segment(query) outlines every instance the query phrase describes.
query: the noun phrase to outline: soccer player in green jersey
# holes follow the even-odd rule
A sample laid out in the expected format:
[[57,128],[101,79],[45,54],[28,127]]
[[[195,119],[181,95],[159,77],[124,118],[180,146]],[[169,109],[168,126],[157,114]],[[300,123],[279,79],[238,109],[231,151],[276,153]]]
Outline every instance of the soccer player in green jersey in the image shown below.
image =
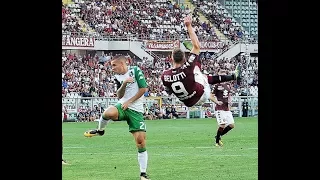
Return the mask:
[[149,179],[146,173],[148,158],[146,147],[146,126],[143,115],[144,110],[143,106],[144,102],[144,94],[147,89],[147,84],[145,79],[144,74],[139,67],[135,66],[127,66],[126,61],[126,57],[122,56],[117,56],[111,60],[112,71],[115,73],[115,79],[117,86],[117,96],[119,100],[114,106],[110,106],[104,111],[99,120],[97,129],[86,131],[83,136],[89,137],[96,136],[100,136],[104,135],[107,124],[112,120],[126,120],[129,127],[129,131],[133,136],[135,140],[138,151],[138,160],[140,167],[140,180],[149,180]]

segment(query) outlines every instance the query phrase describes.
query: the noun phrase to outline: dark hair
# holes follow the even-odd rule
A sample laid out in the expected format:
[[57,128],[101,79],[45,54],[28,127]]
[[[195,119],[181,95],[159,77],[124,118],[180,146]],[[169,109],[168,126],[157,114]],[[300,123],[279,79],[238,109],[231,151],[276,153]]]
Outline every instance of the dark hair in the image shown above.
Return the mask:
[[172,53],[173,60],[174,62],[179,64],[182,63],[185,57],[185,55],[183,51],[179,48],[175,48]]
[[125,56],[121,55],[117,55],[113,57],[111,61],[118,60],[127,60],[127,58]]

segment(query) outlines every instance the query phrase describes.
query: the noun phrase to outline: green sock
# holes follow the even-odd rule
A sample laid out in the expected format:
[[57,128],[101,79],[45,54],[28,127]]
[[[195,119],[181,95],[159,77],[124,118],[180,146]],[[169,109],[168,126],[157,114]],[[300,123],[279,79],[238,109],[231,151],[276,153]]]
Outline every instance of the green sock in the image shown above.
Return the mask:
[[141,153],[147,150],[145,149],[147,148],[138,148],[138,152]]

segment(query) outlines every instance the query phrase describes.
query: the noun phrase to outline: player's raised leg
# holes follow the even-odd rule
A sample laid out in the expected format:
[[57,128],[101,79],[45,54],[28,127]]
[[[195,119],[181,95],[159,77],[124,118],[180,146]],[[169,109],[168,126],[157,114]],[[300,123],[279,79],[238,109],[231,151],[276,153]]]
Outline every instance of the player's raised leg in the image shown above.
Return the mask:
[[109,106],[102,114],[99,120],[98,121],[98,125],[96,129],[90,130],[85,132],[84,135],[85,136],[87,137],[100,136],[104,135],[105,131],[105,128],[110,121],[113,120],[118,120],[119,113],[118,112],[117,108],[114,106]]
[[241,66],[237,65],[233,74],[229,75],[213,75],[215,76],[211,75],[207,76],[208,78],[208,83],[210,84],[214,84],[230,81],[236,80],[236,82],[239,86],[241,78],[240,75],[241,74],[240,67]]

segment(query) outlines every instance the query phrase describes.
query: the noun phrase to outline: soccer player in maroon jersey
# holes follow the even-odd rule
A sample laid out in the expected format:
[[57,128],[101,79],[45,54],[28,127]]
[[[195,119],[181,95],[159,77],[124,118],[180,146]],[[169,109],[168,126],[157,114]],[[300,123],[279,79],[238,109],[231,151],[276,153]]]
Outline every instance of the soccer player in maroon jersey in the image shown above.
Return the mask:
[[[215,114],[218,125],[218,128],[217,133],[215,137],[215,146],[223,146],[223,144],[221,140],[221,136],[225,135],[229,131],[234,128],[234,120],[231,110],[230,112],[231,98],[231,88],[228,83],[224,82],[225,83],[220,83],[213,85],[213,92],[210,98],[210,100],[214,102],[216,104],[215,109]],[[220,70],[219,74],[221,75],[225,74],[224,70]]]
[[239,78],[239,71],[237,66],[235,74],[229,75],[208,76],[204,75],[201,71],[201,64],[199,56],[200,50],[200,44],[198,38],[195,33],[191,25],[192,21],[191,16],[185,16],[184,22],[187,28],[193,47],[191,50],[189,59],[185,61],[185,53],[181,49],[177,48],[173,50],[172,55],[172,68],[167,70],[162,73],[161,78],[163,84],[167,93],[169,94],[173,94],[188,107],[196,105],[201,105],[209,99],[211,94],[210,89],[210,84],[215,84],[221,82],[236,80]]

